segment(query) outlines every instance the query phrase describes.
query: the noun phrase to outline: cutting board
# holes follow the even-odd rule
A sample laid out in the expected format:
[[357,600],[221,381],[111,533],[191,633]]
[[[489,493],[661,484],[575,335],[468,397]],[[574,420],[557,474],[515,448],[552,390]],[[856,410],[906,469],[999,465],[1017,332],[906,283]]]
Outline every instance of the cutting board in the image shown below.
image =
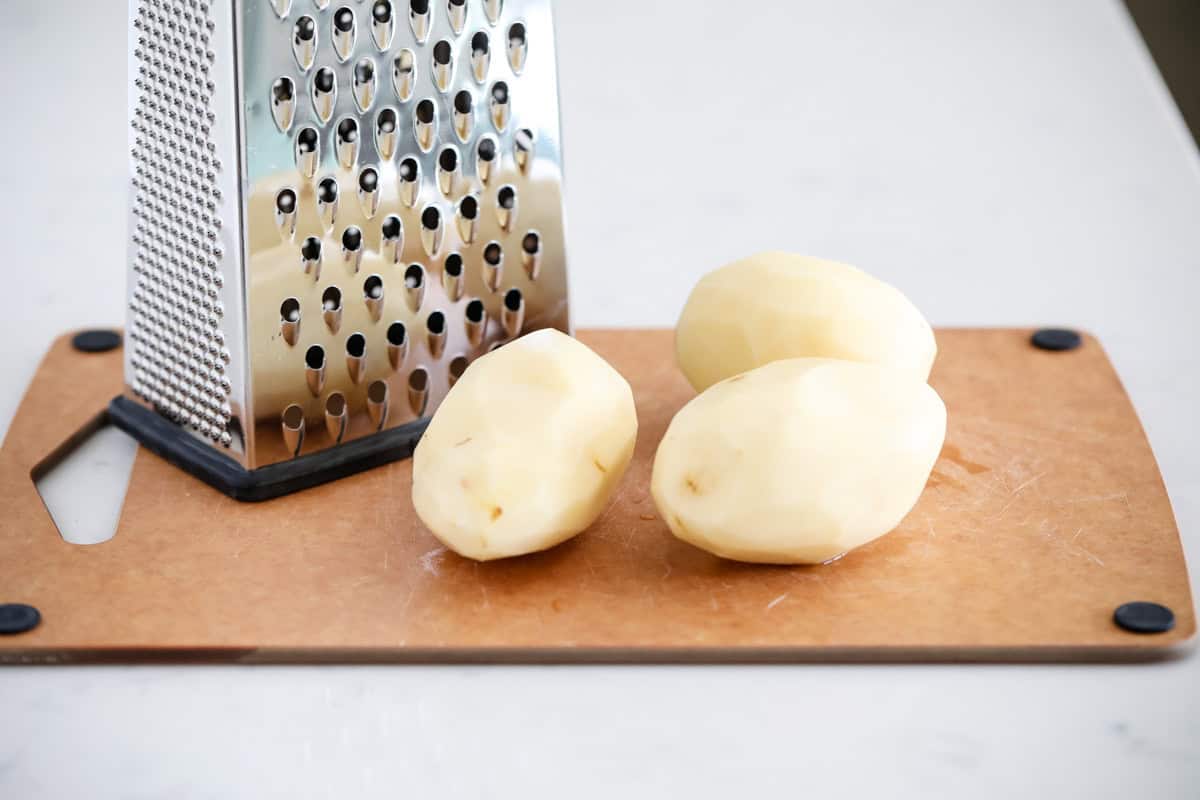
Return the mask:
[[[766,567],[725,562],[672,538],[648,493],[653,454],[669,420],[694,394],[674,366],[672,333],[662,330],[591,330],[579,335],[630,380],[636,396],[641,428],[635,459],[612,506],[587,533],[546,553],[480,565],[445,551],[414,515],[410,501],[411,465],[405,461],[265,504],[238,504],[145,451],[138,451],[117,534],[103,545],[65,544],[41,502],[32,478],[102,422],[102,409],[121,389],[121,353],[82,354],[66,336],[53,345],[20,406],[0,454],[0,603],[30,603],[42,612],[41,626],[19,636],[0,636],[0,662],[133,661],[307,662],[416,661],[941,661],[1146,660],[1179,654],[1196,628],[1179,534],[1157,465],[1133,408],[1099,343],[1088,336],[1076,351],[1051,352],[1033,348],[1028,330],[941,330],[933,383],[950,409],[947,443],[923,496],[897,530],[833,563],[814,567]],[[1166,633],[1138,636],[1113,624],[1113,609],[1129,601],[1154,601],[1174,609],[1177,624]]]

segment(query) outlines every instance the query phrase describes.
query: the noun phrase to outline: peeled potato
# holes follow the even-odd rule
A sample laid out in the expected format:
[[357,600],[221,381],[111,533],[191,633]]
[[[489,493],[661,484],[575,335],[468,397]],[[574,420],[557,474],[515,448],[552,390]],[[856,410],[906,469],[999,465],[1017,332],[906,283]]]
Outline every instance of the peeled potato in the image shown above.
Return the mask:
[[694,287],[677,326],[676,341],[678,364],[694,388],[700,392],[717,382],[777,360],[808,357],[831,358],[890,365],[927,381],[937,351],[930,324],[901,292],[854,267],[820,259],[770,251],[741,260],[708,274]]
[[510,557],[547,549],[582,532],[603,512],[631,460],[637,432],[637,419],[631,387],[617,371],[582,343],[558,331],[546,329],[525,336],[474,362],[443,401],[416,449],[413,464],[413,500],[417,514],[440,541],[460,555],[482,561]]
[[660,513],[675,536],[722,557],[742,561],[781,564],[823,563],[893,530],[919,499],[943,444],[947,414],[940,397],[917,373],[869,364],[827,359],[781,360],[719,383],[692,400],[673,420],[657,452],[653,468],[652,493]]

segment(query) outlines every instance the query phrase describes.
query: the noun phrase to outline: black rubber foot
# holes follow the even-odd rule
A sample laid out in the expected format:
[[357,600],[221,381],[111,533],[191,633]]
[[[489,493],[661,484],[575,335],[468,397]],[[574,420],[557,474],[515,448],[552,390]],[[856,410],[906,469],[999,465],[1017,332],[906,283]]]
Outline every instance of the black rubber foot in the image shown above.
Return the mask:
[[78,333],[72,340],[73,347],[80,351],[90,353],[99,353],[111,351],[121,346],[122,342],[121,336],[118,332],[109,330],[89,330]]
[[1124,604],[1115,610],[1113,618],[1115,623],[1120,627],[1133,633],[1146,634],[1163,633],[1171,630],[1175,623],[1175,615],[1168,607],[1152,602],[1137,601]]
[[1041,329],[1033,334],[1031,341],[1034,346],[1044,350],[1053,351],[1067,351],[1076,349],[1082,345],[1082,338],[1079,333],[1066,329]]
[[25,633],[37,627],[41,621],[41,614],[35,607],[23,604],[2,604],[0,608],[0,635],[15,635]]
[[410,457],[428,424],[427,419],[350,442],[331,449],[253,470],[247,470],[235,461],[148,408],[120,395],[109,404],[108,417],[110,422],[136,439],[149,450],[237,501],[258,502],[297,492],[383,465]]

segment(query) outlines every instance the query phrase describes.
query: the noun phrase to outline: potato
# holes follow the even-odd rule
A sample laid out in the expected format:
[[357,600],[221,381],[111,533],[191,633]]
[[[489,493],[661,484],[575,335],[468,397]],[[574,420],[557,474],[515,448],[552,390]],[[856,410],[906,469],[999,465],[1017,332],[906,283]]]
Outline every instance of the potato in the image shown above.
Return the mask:
[[927,380],[937,351],[932,329],[918,310],[896,289],[849,265],[803,256],[769,251],[731,264],[706,275],[692,291],[676,328],[677,363],[697,391],[703,391],[714,383],[777,360],[807,357],[833,358],[890,365]]
[[913,371],[847,361],[824,359],[781,360],[722,382],[695,398],[676,415],[659,446],[653,467],[652,494],[661,515],[677,537],[720,556],[741,561],[781,564],[823,563],[891,531],[914,506],[942,449],[946,426],[946,410],[939,396]]
[[476,360],[459,380],[436,412],[413,457],[413,500],[417,514],[440,541],[460,555],[483,561],[545,550],[582,532],[602,513],[621,480],[632,457],[637,431],[637,418],[631,388],[621,375],[588,347],[561,332],[547,329],[532,333]]

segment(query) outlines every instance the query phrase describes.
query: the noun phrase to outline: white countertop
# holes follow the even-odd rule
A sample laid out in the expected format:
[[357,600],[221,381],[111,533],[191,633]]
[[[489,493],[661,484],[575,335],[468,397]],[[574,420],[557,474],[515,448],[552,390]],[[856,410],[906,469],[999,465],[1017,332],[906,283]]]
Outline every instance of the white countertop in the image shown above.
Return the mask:
[[[710,3],[563,0],[557,3],[575,320],[579,326],[671,325],[694,279],[713,267],[756,250],[783,248],[852,262],[903,288],[938,325],[1065,324],[1100,335],[1132,395],[1158,455],[1196,578],[1200,560],[1200,158],[1130,19],[1116,0]],[[1192,798],[1200,788],[1200,654],[1171,663],[1126,666],[318,667],[0,668],[0,798],[457,797],[784,796]],[[124,273],[125,15],[120,3],[26,2],[0,26],[1,147],[10,160],[0,175],[0,216],[6,233],[0,332],[0,433],[50,340],[67,328],[121,324]]]

